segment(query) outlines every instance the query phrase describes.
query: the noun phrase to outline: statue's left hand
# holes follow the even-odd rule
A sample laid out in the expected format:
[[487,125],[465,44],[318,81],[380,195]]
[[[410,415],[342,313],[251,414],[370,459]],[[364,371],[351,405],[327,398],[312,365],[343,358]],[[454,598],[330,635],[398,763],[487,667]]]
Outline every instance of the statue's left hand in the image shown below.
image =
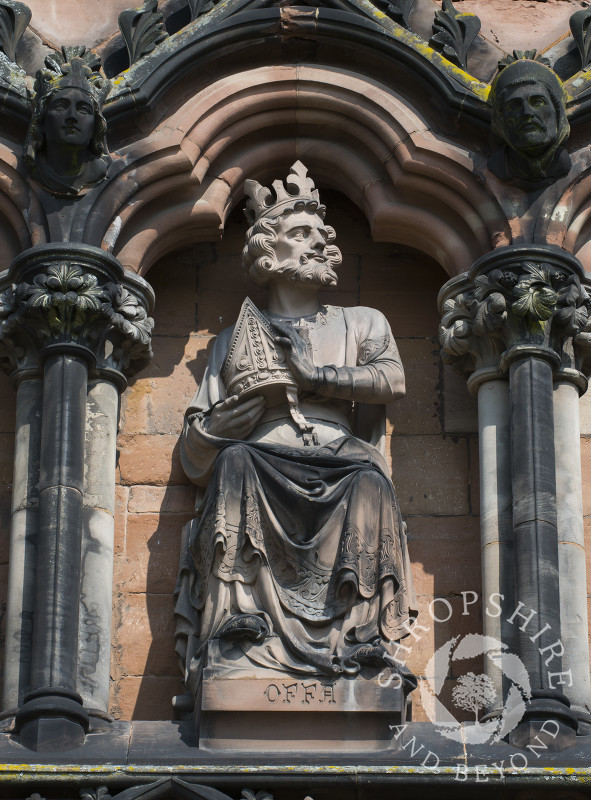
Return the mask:
[[301,390],[308,391],[314,391],[318,388],[319,380],[319,369],[312,362],[308,354],[305,342],[293,327],[285,323],[274,322],[273,326],[280,334],[274,340],[284,348],[287,361],[293,376]]

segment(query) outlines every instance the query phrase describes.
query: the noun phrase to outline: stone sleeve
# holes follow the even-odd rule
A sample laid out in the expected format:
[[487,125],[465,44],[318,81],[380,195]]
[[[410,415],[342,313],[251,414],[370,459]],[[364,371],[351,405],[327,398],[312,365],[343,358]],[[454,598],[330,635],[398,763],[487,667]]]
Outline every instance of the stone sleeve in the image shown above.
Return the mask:
[[339,366],[329,365],[318,368],[318,394],[339,399],[374,404],[386,404],[403,396],[405,392],[405,381],[403,368],[389,324],[383,314],[373,309],[359,307],[344,310],[348,332],[354,334],[357,347],[354,365]]

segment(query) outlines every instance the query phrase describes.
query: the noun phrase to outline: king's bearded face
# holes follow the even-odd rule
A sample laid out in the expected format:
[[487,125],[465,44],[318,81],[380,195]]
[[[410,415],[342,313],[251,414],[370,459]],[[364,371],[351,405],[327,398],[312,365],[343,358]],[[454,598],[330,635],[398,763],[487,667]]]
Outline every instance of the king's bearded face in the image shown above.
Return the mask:
[[336,284],[338,279],[334,268],[342,262],[340,250],[333,243],[335,236],[334,231],[330,226],[326,226],[319,215],[311,211],[302,210],[294,212],[280,218],[275,229],[276,241],[272,246],[276,262],[271,271],[271,275],[282,276],[292,281],[328,286]]

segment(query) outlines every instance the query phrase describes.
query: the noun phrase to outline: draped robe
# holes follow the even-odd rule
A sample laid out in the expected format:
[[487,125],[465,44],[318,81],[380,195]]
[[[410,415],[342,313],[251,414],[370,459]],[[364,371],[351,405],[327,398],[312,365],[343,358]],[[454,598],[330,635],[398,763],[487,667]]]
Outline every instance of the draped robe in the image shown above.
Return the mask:
[[227,396],[220,373],[234,329],[224,330],[215,341],[201,385],[187,412],[180,453],[186,474],[205,494],[198,492],[198,515],[187,527],[176,594],[177,648],[188,688],[195,692],[206,646],[232,617],[244,613],[262,618],[268,632],[261,641],[237,640],[226,646],[228,668],[248,664],[304,675],[356,674],[361,669],[363,646],[392,650],[392,643],[408,634],[409,621],[416,615],[416,602],[409,563],[404,526],[384,457],[385,404],[393,399],[396,380],[404,373],[386,317],[374,309],[324,306],[320,314],[290,321],[307,343],[308,354],[316,366],[332,366],[338,384],[339,399],[307,393],[300,394],[300,411],[315,425],[319,446],[305,446],[285,404],[269,408],[247,441],[224,439],[207,433],[205,421],[213,406]]

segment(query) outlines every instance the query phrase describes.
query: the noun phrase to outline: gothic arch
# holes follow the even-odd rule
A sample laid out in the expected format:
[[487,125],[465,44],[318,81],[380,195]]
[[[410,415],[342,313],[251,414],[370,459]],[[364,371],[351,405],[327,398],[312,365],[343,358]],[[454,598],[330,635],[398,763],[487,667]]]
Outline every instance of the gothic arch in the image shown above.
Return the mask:
[[144,275],[159,257],[179,246],[220,236],[229,210],[241,197],[244,178],[267,180],[299,158],[308,166],[317,184],[344,192],[365,214],[375,239],[414,246],[435,258],[451,276],[466,269],[497,240],[507,235],[507,223],[498,205],[472,173],[474,155],[430,133],[426,122],[394,91],[358,75],[324,66],[262,67],[222,79],[190,99],[139,144],[131,144],[116,153],[118,174],[97,197],[85,225],[82,240],[106,248],[132,269]]

